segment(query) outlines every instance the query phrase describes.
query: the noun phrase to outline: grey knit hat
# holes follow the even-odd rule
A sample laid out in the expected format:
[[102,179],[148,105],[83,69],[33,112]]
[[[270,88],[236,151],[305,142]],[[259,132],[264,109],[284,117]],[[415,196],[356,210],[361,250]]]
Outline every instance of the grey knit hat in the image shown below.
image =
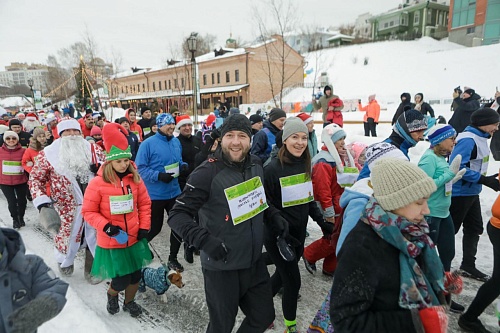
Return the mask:
[[433,180],[422,170],[417,166],[408,161],[394,158],[385,158],[376,162],[371,172],[371,181],[373,188],[375,198],[384,210],[391,211],[403,207],[424,197],[428,197],[436,190],[436,186]]
[[291,118],[287,118],[284,124],[282,137],[282,141],[284,141],[290,136],[295,133],[302,132],[306,134],[308,134],[308,129],[307,127],[301,119],[297,117],[289,117]]

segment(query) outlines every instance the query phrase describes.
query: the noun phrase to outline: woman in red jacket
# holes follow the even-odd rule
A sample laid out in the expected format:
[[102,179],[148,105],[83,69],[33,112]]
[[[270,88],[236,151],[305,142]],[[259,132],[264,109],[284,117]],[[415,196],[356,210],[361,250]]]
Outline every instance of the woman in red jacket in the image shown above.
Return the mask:
[[47,139],[44,129],[40,128],[35,128],[32,136],[30,139],[30,143],[27,149],[26,149],[22,158],[22,166],[26,172],[31,173],[34,163],[35,165],[36,158],[40,151],[43,150],[46,145]]
[[4,142],[0,149],[0,160],[2,171],[0,175],[0,187],[7,200],[9,211],[13,220],[13,228],[18,229],[25,225],[24,218],[27,202],[27,193],[28,189],[27,184],[28,179],[25,173],[21,163],[25,148],[20,147],[18,134],[12,131],[6,131],[3,136]]
[[85,220],[97,230],[97,245],[91,274],[96,277],[112,279],[107,294],[107,311],[111,314],[119,313],[118,292],[125,290],[125,297],[123,310],[129,312],[132,317],[138,317],[142,312],[141,307],[135,303],[134,299],[141,279],[141,269],[151,262],[151,255],[146,238],[150,228],[151,220],[150,206],[151,202],[145,186],[139,175],[135,166],[130,160],[131,154],[126,136],[128,132],[121,125],[114,123],[104,127],[102,131],[103,140],[106,150],[106,161],[99,170],[97,175],[89,184],[85,192],[82,213]]
[[140,142],[144,141],[143,140],[143,132],[142,128],[137,122],[136,113],[134,109],[130,108],[126,110],[126,112],[125,117],[129,120],[130,124],[130,131],[131,131],[136,134],[139,139]]

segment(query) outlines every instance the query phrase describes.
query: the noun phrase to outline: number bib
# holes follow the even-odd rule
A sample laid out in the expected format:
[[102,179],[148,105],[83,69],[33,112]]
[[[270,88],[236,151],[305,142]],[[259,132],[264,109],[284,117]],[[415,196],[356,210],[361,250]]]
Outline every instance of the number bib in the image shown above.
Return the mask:
[[281,187],[282,203],[282,207],[289,207],[304,204],[313,201],[313,189],[312,182],[308,176],[304,173],[300,174],[284,177],[279,179]]
[[452,188],[453,184],[452,181],[445,183],[445,196],[450,196],[452,193]]
[[151,131],[151,128],[149,127],[145,128],[143,128],[143,133],[144,135],[148,135]]
[[260,177],[258,176],[224,190],[234,225],[244,222],[252,218],[268,208],[265,192]]
[[24,170],[21,164],[21,161],[2,161],[2,174],[7,175],[22,175],[24,171]]
[[133,204],[133,197],[132,193],[127,195],[115,196],[110,196],[110,210],[112,215],[125,214],[133,212],[134,205]]
[[344,167],[344,172],[342,173],[337,173],[337,181],[339,185],[343,188],[347,187],[351,187],[356,181],[359,175],[359,170],[355,167]]
[[172,177],[177,178],[179,175],[179,162],[173,164],[165,166],[165,172],[169,173],[173,173]]

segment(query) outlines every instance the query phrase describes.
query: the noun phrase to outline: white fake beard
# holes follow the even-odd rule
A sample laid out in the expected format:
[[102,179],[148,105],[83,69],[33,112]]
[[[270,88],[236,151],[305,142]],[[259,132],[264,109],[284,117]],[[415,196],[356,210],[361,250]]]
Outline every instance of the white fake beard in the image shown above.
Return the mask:
[[92,162],[91,154],[86,144],[86,141],[80,136],[75,136],[66,136],[60,137],[61,141],[59,153],[59,161],[62,168],[64,170],[72,176],[79,179],[81,183],[85,184],[88,183],[90,170],[89,167]]
[[24,122],[23,120],[23,125],[24,129],[26,132],[30,132],[36,128],[36,127],[41,126],[40,122],[36,120],[33,121],[29,120],[25,120]]

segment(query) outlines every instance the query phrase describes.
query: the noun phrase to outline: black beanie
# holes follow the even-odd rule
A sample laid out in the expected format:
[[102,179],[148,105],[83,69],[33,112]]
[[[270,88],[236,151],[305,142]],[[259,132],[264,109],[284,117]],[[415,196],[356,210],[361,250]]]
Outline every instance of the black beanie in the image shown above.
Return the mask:
[[500,115],[494,110],[490,108],[485,107],[477,110],[473,112],[470,118],[471,120],[471,125],[475,127],[489,125],[493,124],[498,123],[500,122]]
[[15,119],[11,119],[9,122],[9,128],[10,130],[12,125],[17,125],[22,126],[22,124],[20,120],[13,118]]
[[280,118],[285,117],[286,119],[286,112],[279,108],[274,108],[270,111],[269,116],[269,120],[271,123],[276,120]]
[[143,106],[143,108],[142,106],[140,110],[141,114],[141,115],[145,112],[149,110],[150,112],[151,110],[149,107],[145,106]]
[[473,96],[475,94],[475,90],[471,88],[467,89],[463,92],[469,94],[471,96]]
[[121,124],[124,122],[128,122],[130,125],[130,121],[129,119],[125,117],[121,117],[120,119],[119,117],[118,123]]
[[252,130],[250,121],[245,115],[239,114],[233,114],[225,119],[220,129],[222,138],[227,132],[234,131],[241,131],[247,134],[251,139],[252,135]]

